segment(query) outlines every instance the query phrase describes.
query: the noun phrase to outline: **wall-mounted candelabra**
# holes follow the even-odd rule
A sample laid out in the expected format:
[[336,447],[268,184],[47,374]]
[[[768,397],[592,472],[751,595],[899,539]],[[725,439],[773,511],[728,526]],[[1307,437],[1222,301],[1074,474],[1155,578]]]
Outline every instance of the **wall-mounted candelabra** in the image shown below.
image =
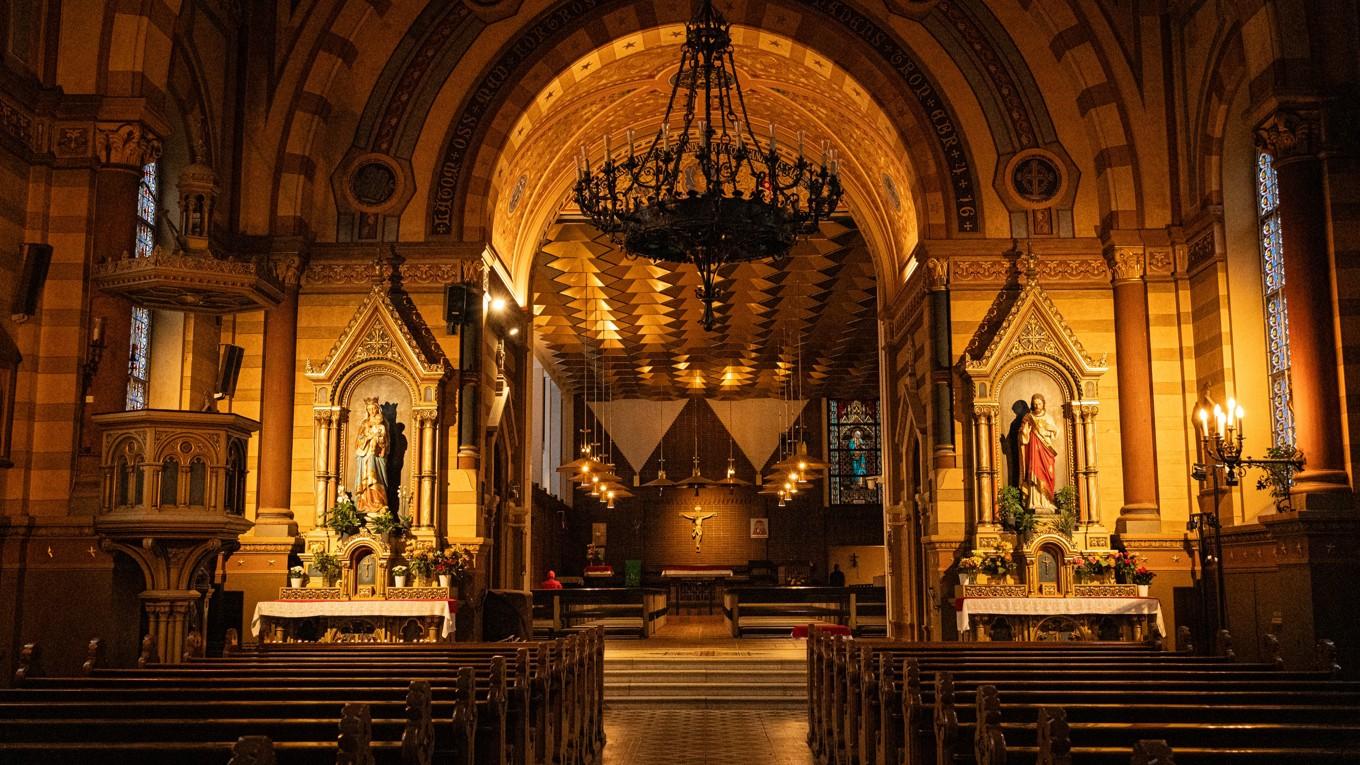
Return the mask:
[[1243,408],[1230,398],[1226,409],[1216,404],[1211,411],[1202,407],[1197,414],[1200,425],[1200,458],[1192,467],[1192,477],[1201,484],[1210,483],[1212,502],[1210,509],[1190,514],[1186,529],[1197,534],[1201,573],[1200,599],[1202,612],[1206,620],[1209,615],[1208,590],[1203,585],[1203,574],[1212,563],[1215,574],[1214,598],[1217,627],[1206,624],[1200,643],[1208,649],[1211,645],[1211,637],[1227,627],[1227,611],[1219,517],[1220,475],[1224,487],[1237,487],[1249,468],[1262,469],[1266,473],[1257,487],[1270,489],[1280,511],[1290,510],[1293,474],[1303,467],[1302,454],[1295,450],[1271,449],[1272,456],[1260,458],[1244,457]]
[[101,362],[103,353],[106,347],[105,336],[105,317],[94,317],[87,346],[86,356],[81,365],[82,400],[88,391]]

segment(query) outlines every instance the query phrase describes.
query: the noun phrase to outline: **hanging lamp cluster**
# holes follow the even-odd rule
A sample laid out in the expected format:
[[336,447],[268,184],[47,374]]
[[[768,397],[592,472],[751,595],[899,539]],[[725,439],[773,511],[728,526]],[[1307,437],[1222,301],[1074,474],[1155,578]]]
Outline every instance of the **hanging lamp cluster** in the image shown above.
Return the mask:
[[[702,281],[696,292],[704,306],[703,327],[712,330],[721,293],[716,281],[725,264],[786,257],[797,239],[811,234],[835,211],[843,195],[836,150],[823,141],[819,165],[806,160],[800,131],[796,159],[785,159],[779,152],[774,125],[770,122],[768,143],[763,146],[752,128],[734,59],[730,25],[709,0],[702,0],[697,14],[686,26],[686,38],[660,131],[639,147],[630,128],[624,153],[616,159],[610,135],[605,134],[603,164],[597,171],[586,148],[582,146],[575,189],[576,204],[595,226],[612,237],[629,255],[673,263],[693,263]],[[684,123],[672,132],[671,119],[678,110]]]
[[[582,416],[585,423],[582,429],[577,458],[558,467],[557,472],[570,476],[579,489],[604,503],[607,509],[614,509],[616,500],[635,496],[623,485],[621,477],[614,472],[615,466],[612,460],[613,444],[609,437],[609,428],[596,413],[595,421],[600,427],[592,430],[589,423],[588,391],[595,392],[595,401],[604,401],[606,408],[605,422],[613,418],[612,393],[607,359],[601,371],[603,340],[596,345],[585,343],[585,372],[586,382],[581,391]],[[594,334],[598,340],[603,333],[603,323],[600,319]],[[601,433],[601,440],[595,440],[591,434]]]

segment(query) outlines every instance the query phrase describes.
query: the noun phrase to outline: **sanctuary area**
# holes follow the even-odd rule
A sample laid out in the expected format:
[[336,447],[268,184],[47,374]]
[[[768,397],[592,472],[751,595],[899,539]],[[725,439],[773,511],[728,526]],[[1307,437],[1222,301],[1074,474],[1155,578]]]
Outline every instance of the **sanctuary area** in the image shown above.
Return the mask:
[[463,765],[1074,763],[1333,763],[1360,759],[1360,511],[1354,495],[1360,436],[1360,218],[1360,6],[1348,0],[0,0],[0,317],[0,763],[457,762]]

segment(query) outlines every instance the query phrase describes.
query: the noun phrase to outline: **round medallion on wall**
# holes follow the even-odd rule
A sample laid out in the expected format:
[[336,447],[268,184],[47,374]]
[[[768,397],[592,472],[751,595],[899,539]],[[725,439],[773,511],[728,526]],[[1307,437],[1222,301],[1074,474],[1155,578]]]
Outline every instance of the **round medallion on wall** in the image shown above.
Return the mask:
[[409,191],[409,176],[396,159],[380,153],[366,153],[350,160],[338,189],[356,212],[371,214],[388,214],[400,205]]
[[1008,164],[1006,173],[1007,183],[1010,191],[1018,201],[1027,206],[1036,207],[1051,205],[1064,192],[1066,181],[1061,161],[1055,156],[1041,150],[1032,149],[1015,155]]
[[357,167],[351,177],[351,188],[356,200],[366,206],[379,206],[389,201],[395,193],[396,185],[396,175],[393,169],[382,162],[370,161]]

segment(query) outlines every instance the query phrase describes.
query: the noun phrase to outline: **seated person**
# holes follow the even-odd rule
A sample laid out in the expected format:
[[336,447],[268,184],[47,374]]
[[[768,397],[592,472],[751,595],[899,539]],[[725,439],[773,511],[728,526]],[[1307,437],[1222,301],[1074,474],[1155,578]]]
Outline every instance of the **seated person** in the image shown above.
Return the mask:
[[835,587],[844,587],[846,582],[845,575],[841,570],[838,562],[828,576],[828,586]]
[[538,586],[542,589],[556,590],[563,589],[562,583],[556,579],[555,571],[549,570],[547,573],[547,578]]

